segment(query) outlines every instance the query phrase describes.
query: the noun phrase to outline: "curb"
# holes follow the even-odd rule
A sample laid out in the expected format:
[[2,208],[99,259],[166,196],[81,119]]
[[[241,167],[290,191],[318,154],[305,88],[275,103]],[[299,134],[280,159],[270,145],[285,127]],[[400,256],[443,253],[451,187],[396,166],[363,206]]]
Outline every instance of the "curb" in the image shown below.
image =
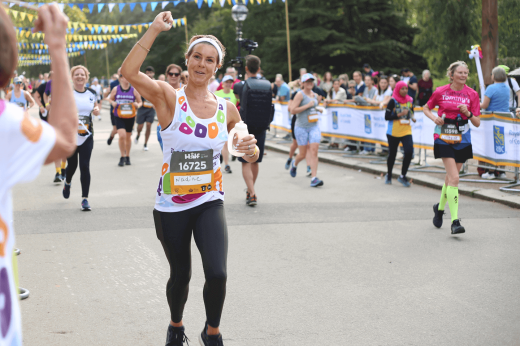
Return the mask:
[[[514,208],[520,209],[520,196],[510,195],[499,190],[489,189],[475,189],[475,187],[469,186],[462,183],[459,186],[459,193],[463,195],[488,201],[496,202]],[[386,166],[382,169],[376,165],[366,162],[362,162],[352,158],[346,158],[335,154],[319,153],[318,156],[319,161],[347,168],[359,170],[377,175],[386,174]],[[434,177],[414,172],[410,172],[406,175],[416,184],[439,190],[439,192],[444,184],[444,180]],[[266,142],[265,147],[267,149],[286,154],[289,152],[289,148],[283,145]],[[397,178],[399,174],[393,174],[392,177]]]

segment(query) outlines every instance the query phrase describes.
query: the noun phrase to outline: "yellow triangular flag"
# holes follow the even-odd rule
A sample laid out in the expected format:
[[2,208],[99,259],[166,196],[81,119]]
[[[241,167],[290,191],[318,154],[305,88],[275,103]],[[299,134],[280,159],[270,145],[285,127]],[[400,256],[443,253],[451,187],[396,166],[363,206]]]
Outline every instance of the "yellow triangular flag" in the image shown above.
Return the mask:
[[31,35],[33,39],[35,38],[36,34],[34,33],[31,34]]
[[75,30],[77,30],[79,25],[79,23],[75,22],[71,23],[73,24]]
[[126,26],[126,30],[129,34],[130,30],[130,26],[128,26],[130,25]]
[[79,23],[80,28],[83,30],[85,30],[85,23]]
[[30,19],[28,20],[32,22],[34,18],[35,17],[31,14],[27,14],[27,18]]
[[92,30],[92,24],[86,24],[87,28],[90,30]]
[[142,25],[139,25],[138,28],[138,32],[141,33],[142,31]]
[[32,31],[27,30],[29,31],[27,31],[25,36],[28,38],[30,36],[31,32]]
[[15,19],[17,19],[18,13],[18,11],[12,10],[11,11]]
[[20,12],[20,16],[22,20],[24,20],[26,16],[26,13],[24,12]]
[[25,32],[25,30],[21,30],[19,34],[20,37],[24,36]]
[[134,29],[137,29],[137,26],[136,25],[132,25],[133,30]]
[[106,35],[102,35],[103,40],[107,40],[107,36]]
[[95,32],[97,33],[98,31],[99,25],[94,25]]
[[114,31],[116,34],[118,33],[119,29],[119,27],[117,26],[115,26]]

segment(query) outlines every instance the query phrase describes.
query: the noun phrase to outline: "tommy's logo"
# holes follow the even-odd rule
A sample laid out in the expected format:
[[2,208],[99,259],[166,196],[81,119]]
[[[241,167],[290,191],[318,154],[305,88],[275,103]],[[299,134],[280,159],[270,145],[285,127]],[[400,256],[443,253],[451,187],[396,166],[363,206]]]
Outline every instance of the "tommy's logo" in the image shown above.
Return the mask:
[[365,118],[365,132],[368,134],[372,133],[371,115],[369,114],[364,114]]

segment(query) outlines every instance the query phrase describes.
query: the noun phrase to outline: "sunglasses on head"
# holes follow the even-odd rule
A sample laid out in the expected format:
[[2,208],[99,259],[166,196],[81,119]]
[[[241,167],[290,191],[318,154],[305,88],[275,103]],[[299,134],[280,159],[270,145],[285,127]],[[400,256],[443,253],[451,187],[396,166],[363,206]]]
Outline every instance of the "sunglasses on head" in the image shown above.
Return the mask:
[[181,73],[168,72],[168,75],[172,77],[174,76],[176,77],[180,76]]
[[22,84],[22,82],[16,82],[13,84]]

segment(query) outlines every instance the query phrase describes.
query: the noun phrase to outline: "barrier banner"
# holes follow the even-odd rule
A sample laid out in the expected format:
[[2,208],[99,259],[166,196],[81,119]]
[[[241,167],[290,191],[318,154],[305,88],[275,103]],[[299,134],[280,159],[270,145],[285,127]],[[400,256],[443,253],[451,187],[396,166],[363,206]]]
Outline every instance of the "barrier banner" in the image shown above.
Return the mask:
[[[357,106],[357,105],[332,104],[327,107],[325,113],[320,116],[319,125],[323,136],[327,136],[371,143],[378,143],[387,147],[387,139],[386,134],[388,123],[384,118],[385,110],[378,107]],[[520,120],[491,114],[481,116],[481,124],[479,129],[470,124],[474,158],[495,165],[515,166],[520,168]],[[433,136],[435,126],[434,122],[427,118],[420,107],[416,107],[414,112],[417,123],[411,122],[414,147],[433,150],[434,141]],[[290,132],[291,116],[288,111],[287,102],[275,102],[275,114],[271,126]]]

